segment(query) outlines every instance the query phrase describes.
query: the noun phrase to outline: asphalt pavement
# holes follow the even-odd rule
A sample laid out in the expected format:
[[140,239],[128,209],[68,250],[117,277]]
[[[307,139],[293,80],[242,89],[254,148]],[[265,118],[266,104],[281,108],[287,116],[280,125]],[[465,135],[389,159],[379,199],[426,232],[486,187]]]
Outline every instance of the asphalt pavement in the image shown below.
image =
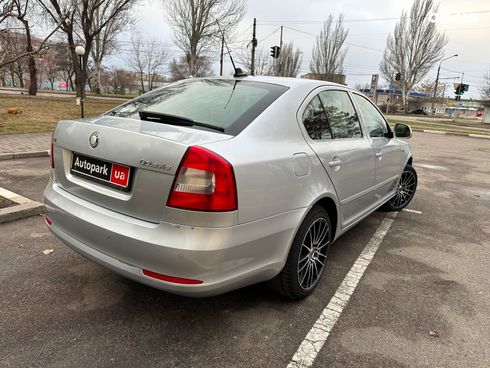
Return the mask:
[[[0,225],[0,311],[0,367],[13,367],[286,367],[308,332],[386,216],[384,212],[376,212],[339,239],[331,249],[322,281],[313,295],[299,302],[285,301],[260,284],[208,299],[192,299],[176,296],[138,284],[115,274],[83,258],[63,245],[50,234],[40,216]],[[419,176],[419,187],[415,198],[409,207],[413,212],[400,212],[380,245],[379,249],[315,360],[313,367],[488,367],[490,360],[490,224],[490,143],[480,139],[415,133],[412,143],[415,167]],[[49,174],[49,159],[0,161],[0,186],[36,200],[40,199]],[[42,254],[45,249],[54,249],[50,255]]]

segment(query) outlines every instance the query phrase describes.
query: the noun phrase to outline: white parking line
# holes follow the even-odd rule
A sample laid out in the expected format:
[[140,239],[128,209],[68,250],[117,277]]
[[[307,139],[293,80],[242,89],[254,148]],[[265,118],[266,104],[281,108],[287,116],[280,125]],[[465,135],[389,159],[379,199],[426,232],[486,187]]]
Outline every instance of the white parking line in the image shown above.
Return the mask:
[[345,277],[332,298],[310,330],[300,345],[287,367],[290,368],[306,368],[312,366],[318,353],[319,353],[334,326],[355,290],[366,269],[371,262],[375,254],[391,226],[397,213],[391,213],[386,216]]
[[406,209],[406,208],[402,210],[402,211],[418,214],[422,214],[422,212],[417,210],[410,209]]

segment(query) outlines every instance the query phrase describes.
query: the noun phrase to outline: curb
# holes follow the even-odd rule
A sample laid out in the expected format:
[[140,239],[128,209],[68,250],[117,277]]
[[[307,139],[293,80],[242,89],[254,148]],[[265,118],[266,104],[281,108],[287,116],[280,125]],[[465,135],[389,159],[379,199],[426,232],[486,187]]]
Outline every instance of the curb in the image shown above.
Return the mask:
[[490,139],[490,135],[483,135],[471,133],[460,133],[450,132],[435,130],[429,130],[412,128],[413,131],[428,133],[442,135],[461,136],[474,138],[485,139]]
[[6,198],[18,204],[11,207],[0,209],[0,223],[3,223],[25,218],[45,213],[45,208],[44,204],[34,201],[10,191],[0,187],[0,195],[5,198]]
[[27,152],[9,153],[4,153],[0,154],[0,161],[3,160],[22,159],[26,158],[43,157],[49,157],[49,150],[44,150],[42,151],[31,151]]

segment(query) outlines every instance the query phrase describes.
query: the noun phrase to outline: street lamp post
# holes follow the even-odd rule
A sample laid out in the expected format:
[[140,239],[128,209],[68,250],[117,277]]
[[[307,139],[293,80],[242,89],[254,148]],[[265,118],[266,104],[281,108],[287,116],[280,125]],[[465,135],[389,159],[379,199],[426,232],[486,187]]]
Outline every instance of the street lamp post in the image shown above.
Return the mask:
[[84,74],[83,55],[85,54],[85,50],[84,47],[80,46],[76,46],[75,51],[76,53],[79,57],[81,74],[80,77],[80,100],[81,114],[81,118],[84,118],[84,93],[85,81]]
[[434,110],[435,98],[436,98],[438,85],[440,72],[442,62],[451,58],[457,57],[458,55],[459,54],[455,54],[453,55],[448,57],[441,60],[438,66],[437,73],[433,95],[431,107],[431,111],[435,116],[435,108]]

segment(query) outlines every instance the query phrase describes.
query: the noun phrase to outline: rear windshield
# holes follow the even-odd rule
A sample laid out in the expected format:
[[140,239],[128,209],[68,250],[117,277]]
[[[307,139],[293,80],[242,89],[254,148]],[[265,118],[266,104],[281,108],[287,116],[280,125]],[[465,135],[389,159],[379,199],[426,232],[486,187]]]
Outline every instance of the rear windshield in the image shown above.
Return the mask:
[[109,115],[139,119],[138,111],[147,111],[184,117],[195,121],[212,125],[224,129],[225,133],[236,135],[241,131],[281,95],[288,89],[287,87],[266,83],[242,80],[204,79],[195,79],[176,83],[166,86],[130,101],[116,108],[108,113]]

